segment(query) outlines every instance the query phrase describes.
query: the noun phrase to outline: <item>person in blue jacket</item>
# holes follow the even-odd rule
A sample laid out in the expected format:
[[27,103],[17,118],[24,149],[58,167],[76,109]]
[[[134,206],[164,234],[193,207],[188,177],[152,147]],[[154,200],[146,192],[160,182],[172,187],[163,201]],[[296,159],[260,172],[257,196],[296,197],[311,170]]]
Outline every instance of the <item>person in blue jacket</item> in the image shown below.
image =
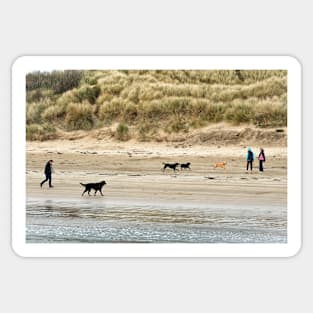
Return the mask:
[[248,172],[249,164],[251,173],[253,168],[254,154],[252,150],[251,147],[248,147],[246,155],[247,167],[246,166]]

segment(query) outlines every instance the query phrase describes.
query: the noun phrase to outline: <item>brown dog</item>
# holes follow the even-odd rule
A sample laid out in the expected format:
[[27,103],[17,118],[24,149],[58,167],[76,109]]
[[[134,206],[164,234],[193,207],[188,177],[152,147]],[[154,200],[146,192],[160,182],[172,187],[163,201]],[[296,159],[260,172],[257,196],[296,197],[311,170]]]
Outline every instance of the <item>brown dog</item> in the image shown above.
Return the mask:
[[214,168],[219,168],[217,167],[225,169],[226,163],[227,162],[220,162],[218,163],[214,163]]

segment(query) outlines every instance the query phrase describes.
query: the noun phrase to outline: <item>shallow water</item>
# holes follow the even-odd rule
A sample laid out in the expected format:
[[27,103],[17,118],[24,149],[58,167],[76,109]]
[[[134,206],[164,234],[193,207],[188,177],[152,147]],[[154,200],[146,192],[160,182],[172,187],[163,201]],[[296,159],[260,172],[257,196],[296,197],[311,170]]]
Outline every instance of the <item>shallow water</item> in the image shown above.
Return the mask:
[[160,202],[151,201],[114,202],[98,198],[85,200],[65,199],[48,200],[36,198],[28,198],[26,206],[26,241],[30,243],[44,243],[76,242],[84,243],[115,242],[173,243],[177,242],[184,243],[287,243],[287,213],[286,208],[278,207],[225,206],[194,203]]

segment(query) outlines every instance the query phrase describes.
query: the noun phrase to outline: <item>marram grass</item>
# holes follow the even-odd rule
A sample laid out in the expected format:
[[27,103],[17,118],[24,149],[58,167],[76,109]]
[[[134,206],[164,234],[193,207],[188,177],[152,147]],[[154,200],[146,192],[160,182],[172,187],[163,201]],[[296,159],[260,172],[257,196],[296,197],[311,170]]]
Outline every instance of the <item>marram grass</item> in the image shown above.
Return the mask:
[[274,70],[241,70],[212,71],[138,70],[122,70],[102,71],[83,71],[66,73],[65,81],[57,81],[62,78],[62,73],[54,72],[50,80],[49,73],[45,73],[43,83],[38,72],[29,74],[26,101],[27,140],[42,140],[54,138],[57,128],[63,131],[84,130],[90,130],[101,125],[109,126],[116,122],[119,126],[114,136],[117,140],[128,140],[131,136],[128,126],[132,128],[132,134],[137,133],[139,140],[150,140],[157,137],[158,131],[169,133],[187,132],[195,128],[200,128],[212,123],[225,122],[236,125],[249,124],[262,128],[287,126],[287,71]]

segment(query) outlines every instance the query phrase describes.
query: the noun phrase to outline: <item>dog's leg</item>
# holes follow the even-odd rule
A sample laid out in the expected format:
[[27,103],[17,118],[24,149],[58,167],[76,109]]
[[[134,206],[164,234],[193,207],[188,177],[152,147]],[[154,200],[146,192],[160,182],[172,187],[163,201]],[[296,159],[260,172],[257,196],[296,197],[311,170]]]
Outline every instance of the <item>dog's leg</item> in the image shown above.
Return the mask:
[[95,190],[94,196],[96,196],[97,190]]
[[81,196],[83,196],[87,190],[88,189],[85,189]]
[[100,188],[100,192],[102,196],[104,196],[101,189]]

